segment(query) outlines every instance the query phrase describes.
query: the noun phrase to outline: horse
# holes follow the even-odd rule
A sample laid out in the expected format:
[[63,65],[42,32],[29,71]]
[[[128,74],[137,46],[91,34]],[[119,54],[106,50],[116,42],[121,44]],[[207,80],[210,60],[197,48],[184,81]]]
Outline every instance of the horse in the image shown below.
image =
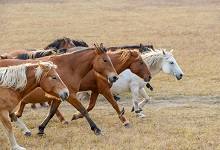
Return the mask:
[[[145,117],[145,115],[141,113],[141,111],[146,103],[149,101],[149,97],[146,92],[144,87],[147,83],[145,82],[136,75],[131,72],[131,71],[127,69],[120,74],[119,75],[119,80],[116,81],[111,88],[111,92],[114,93],[122,93],[127,91],[131,91],[132,95],[132,99],[133,105],[132,111],[134,111],[138,117],[143,118]],[[178,65],[172,53],[173,49],[169,52],[164,51],[166,50],[155,50],[144,54],[142,54],[142,56],[148,67],[151,73],[152,77],[154,76],[162,70],[165,73],[173,76],[180,80],[183,76],[184,75],[181,69]],[[138,94],[139,94],[145,99],[139,103],[138,102]]]
[[[60,38],[49,44],[42,49],[31,49],[17,50],[7,53],[2,54],[0,57],[2,59],[10,59],[16,57],[17,55],[26,53],[39,50],[55,50],[53,51],[63,48],[67,48],[67,49],[69,48],[76,47],[75,45],[70,38],[64,37],[62,38]],[[83,46],[83,45],[84,44],[80,45]]]
[[[114,99],[110,90],[112,84],[108,83],[108,81],[98,73],[97,73],[93,70],[91,70],[83,79],[80,85],[80,87],[79,91],[86,91],[91,90],[91,94],[89,102],[87,109],[88,112],[94,108],[98,95],[101,94],[104,96],[116,111],[118,115],[120,120],[124,126],[130,126],[130,124],[128,120],[123,116],[124,112],[124,110],[120,111],[119,107],[117,103]],[[133,73],[139,76],[142,80],[146,82],[150,80],[151,76],[149,71],[140,54],[137,50],[120,50],[120,49],[114,52],[109,51],[108,53],[110,58],[111,58],[113,65],[115,68],[117,73],[119,74],[126,69],[130,69]],[[72,120],[75,120],[84,117],[79,113],[75,114],[74,113]]]
[[49,44],[43,48],[45,50],[53,48],[54,49],[55,48],[56,49],[65,48],[69,48],[76,47],[76,46],[70,38],[64,37],[62,38],[60,38]]
[[[58,67],[57,71],[61,78],[68,88],[70,92],[70,95],[66,102],[68,102],[84,115],[88,122],[91,128],[96,135],[104,135],[101,131],[92,120],[89,115],[86,109],[78,99],[76,94],[79,90],[79,88],[81,81],[86,75],[89,71],[93,69],[97,72],[101,74],[103,77],[108,78],[108,82],[113,83],[118,79],[117,74],[115,70],[103,44],[100,44],[100,46],[95,45],[95,48],[85,48],[82,50],[75,51],[73,52],[60,55],[48,56],[40,58],[35,59],[36,61],[43,60],[48,60],[54,62]],[[44,92],[39,88],[38,88],[23,99],[22,102],[31,103],[36,103],[43,102],[52,101],[51,107],[48,115],[41,125],[39,126],[39,130],[38,135],[40,136],[44,135],[44,129],[48,123],[55,113],[57,109],[61,102],[54,99],[50,99],[44,96]],[[22,60],[25,62],[30,60]],[[17,59],[12,59],[15,61]],[[0,63],[1,66],[1,60]]]
[[144,45],[141,43],[138,45],[132,45],[126,46],[112,47],[108,47],[107,50],[114,51],[119,50],[117,49],[122,49],[129,50],[138,49],[140,53],[143,53],[148,52],[152,50],[154,50],[154,49],[153,45]]
[[[53,96],[60,97],[63,101],[67,99],[69,95],[69,92],[67,88],[60,78],[56,71],[56,65],[50,62],[40,62],[33,64],[30,63],[19,65],[7,67],[0,67],[0,91],[1,95],[5,95],[0,97],[0,119],[2,123],[6,130],[7,135],[10,141],[11,146],[13,150],[24,150],[26,149],[18,145],[14,136],[13,129],[12,130],[11,120],[15,122],[25,133],[28,136],[30,136],[30,132],[22,121],[16,117],[14,113],[19,103],[23,98],[39,86],[42,90]],[[11,65],[10,60],[6,60],[8,65]],[[0,63],[5,63],[4,61]]]

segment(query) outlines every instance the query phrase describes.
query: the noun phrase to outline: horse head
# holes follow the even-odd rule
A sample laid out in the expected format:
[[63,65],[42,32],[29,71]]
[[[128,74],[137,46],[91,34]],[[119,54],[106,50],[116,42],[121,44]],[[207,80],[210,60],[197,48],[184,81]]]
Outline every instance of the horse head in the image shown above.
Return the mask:
[[178,65],[174,57],[173,56],[172,52],[174,51],[172,50],[169,52],[165,52],[165,50],[162,50],[164,58],[162,62],[162,65],[161,65],[163,72],[165,72],[166,73],[174,76],[179,80],[183,77],[183,73],[181,69]]
[[108,78],[108,81],[111,83],[115,82],[118,78],[118,74],[116,72],[115,68],[114,68],[110,58],[106,52],[107,52],[106,48],[104,47],[102,43],[101,43],[99,47],[97,44],[94,44],[95,48],[95,52],[97,53],[97,56],[94,62],[93,63],[93,69],[97,71],[96,72],[100,73]]

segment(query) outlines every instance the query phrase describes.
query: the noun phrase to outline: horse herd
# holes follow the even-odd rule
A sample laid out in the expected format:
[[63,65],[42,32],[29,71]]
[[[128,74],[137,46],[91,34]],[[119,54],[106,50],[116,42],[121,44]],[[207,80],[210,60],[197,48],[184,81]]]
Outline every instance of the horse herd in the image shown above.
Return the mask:
[[[172,49],[169,53],[164,50],[157,50],[151,45],[142,45],[115,47],[104,47],[102,43],[100,45],[94,44],[94,48],[90,48],[84,41],[74,40],[64,37],[57,40],[40,50],[16,50],[9,53],[2,54],[0,57],[0,93],[5,96],[0,98],[0,118],[5,128],[13,150],[22,150],[26,149],[18,145],[14,137],[11,121],[15,122],[24,132],[25,136],[30,136],[31,132],[19,118],[22,114],[24,108],[27,103],[37,103],[48,102],[50,105],[49,113],[39,127],[38,136],[44,135],[44,130],[51,118],[56,114],[59,120],[63,123],[68,123],[60,112],[58,108],[62,101],[67,101],[80,112],[73,115],[72,120],[85,117],[94,133],[97,135],[104,135],[101,131],[89,116],[88,112],[94,108],[98,95],[102,94],[108,101],[116,111],[120,120],[124,126],[130,126],[129,122],[124,115],[124,109],[120,109],[112,94],[124,92],[130,90],[132,94],[133,110],[138,117],[143,118],[146,116],[140,112],[149,99],[144,87],[150,80],[155,75],[162,70],[163,72],[174,76],[179,80],[182,78],[183,74],[172,54]],[[76,93],[90,91],[91,93],[88,107],[84,108]],[[142,95],[144,100],[138,103],[138,94]]]

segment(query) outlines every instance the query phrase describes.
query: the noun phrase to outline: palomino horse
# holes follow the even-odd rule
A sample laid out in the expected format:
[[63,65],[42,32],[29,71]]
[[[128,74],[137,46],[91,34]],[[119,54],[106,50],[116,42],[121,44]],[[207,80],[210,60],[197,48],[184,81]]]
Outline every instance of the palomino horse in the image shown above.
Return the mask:
[[[57,66],[50,62],[41,62],[37,64],[24,64],[16,66],[4,67],[0,67],[0,91],[1,95],[5,95],[0,97],[0,119],[3,124],[5,128],[13,150],[25,150],[25,148],[21,147],[17,144],[15,140],[11,123],[11,119],[24,131],[26,135],[30,135],[30,131],[27,128],[22,121],[15,116],[14,112],[17,106],[22,99],[31,92],[38,87],[41,87],[41,89],[49,94],[56,96],[61,97],[62,100],[66,100],[68,98],[69,92],[64,84],[55,70],[56,67]],[[2,60],[1,64],[2,63],[7,63],[9,66],[11,60]]]
[[[145,104],[148,102],[149,98],[144,88],[146,84],[146,82],[145,82],[136,75],[131,72],[131,71],[127,69],[127,70],[123,71],[119,76],[119,80],[113,84],[113,85],[111,89],[112,93],[121,93],[127,91],[131,91],[132,94],[133,108],[132,110],[135,110],[136,115],[141,118],[145,118],[145,115],[141,113],[141,111]],[[182,78],[183,74],[182,70],[181,70],[173,56],[172,51],[172,49],[170,52],[166,52],[163,50],[157,50],[142,54],[142,56],[148,67],[152,75],[153,76],[154,76],[162,70],[164,73],[169,74],[175,77],[179,80]],[[144,100],[138,104],[138,92],[144,99]]]
[[[92,120],[89,115],[86,109],[78,99],[76,95],[79,90],[80,85],[81,81],[86,75],[92,69],[104,77],[109,79],[107,80],[111,83],[115,82],[118,78],[117,79],[117,74],[108,55],[107,56],[106,50],[101,43],[100,47],[95,45],[95,48],[89,48],[65,54],[52,56],[50,57],[48,56],[36,59],[34,60],[48,60],[54,62],[58,67],[57,71],[61,78],[68,88],[70,92],[70,97],[66,100],[84,115],[90,125],[91,129],[98,135],[102,135],[101,131]],[[44,96],[44,92],[39,88],[38,88],[23,99],[22,102],[31,103],[36,103],[49,101],[53,100],[52,103],[49,114],[44,121],[39,127],[38,135],[44,135],[44,129],[48,123],[55,113],[57,109],[61,102],[55,99],[50,99]],[[30,60],[22,60],[25,62]]]

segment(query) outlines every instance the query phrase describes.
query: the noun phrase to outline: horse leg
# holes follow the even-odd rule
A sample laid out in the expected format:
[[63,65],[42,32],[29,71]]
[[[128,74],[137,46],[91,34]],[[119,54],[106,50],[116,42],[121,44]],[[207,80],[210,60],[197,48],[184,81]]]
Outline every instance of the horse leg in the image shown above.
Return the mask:
[[[57,107],[56,115],[58,119],[59,119],[62,124],[69,124],[69,123],[64,117],[61,113]],[[53,101],[48,101],[48,103],[51,107],[52,102]]]
[[57,109],[61,102],[60,100],[53,100],[48,114],[47,116],[41,124],[38,129],[39,131],[37,134],[37,135],[42,136],[44,135],[44,130],[50,120],[54,115],[56,113]]
[[123,116],[124,114],[124,108],[121,112],[117,102],[115,100],[110,90],[111,89],[107,89],[103,92],[102,93],[102,94],[108,101],[116,111],[118,115],[120,120],[124,126],[128,127],[130,126],[130,122]]
[[27,103],[22,101],[21,101],[19,105],[19,109],[15,112],[15,114],[18,118],[21,117],[25,106]]
[[36,109],[37,108],[35,103],[32,103],[31,106],[32,109]]
[[144,88],[142,88],[139,90],[139,94],[145,99],[139,103],[139,109],[141,109],[142,110],[144,106],[149,100],[150,99]]
[[9,115],[12,121],[14,121],[21,129],[22,130],[24,131],[24,135],[27,136],[31,136],[31,132],[30,131],[22,121],[18,118],[17,117],[14,113],[10,114]]
[[[92,90],[89,102],[89,106],[88,104],[86,111],[87,109],[87,113],[88,112],[93,109],[96,103],[97,98],[99,94],[100,93],[94,92]],[[80,118],[83,118],[83,115],[80,113],[75,113],[73,116],[72,120],[76,120]],[[84,95],[88,92],[82,92],[83,96]]]
[[145,115],[141,113],[141,110],[139,109],[138,102],[138,95],[139,87],[134,86],[129,89],[131,89],[132,97],[133,104],[134,110],[137,116],[141,118],[145,118]]
[[13,150],[26,150],[25,148],[21,147],[18,145],[14,136],[14,134],[12,128],[11,122],[10,120],[9,113],[5,111],[3,112],[2,110],[0,113],[0,119],[2,123],[6,130],[6,133],[9,139]]
[[101,131],[92,120],[89,115],[87,111],[80,101],[78,99],[76,95],[77,94],[71,94],[67,100],[70,104],[76,108],[87,120],[87,121],[89,124],[91,128],[91,130],[93,130],[96,135],[104,135]]
[[44,107],[48,107],[48,105],[44,102],[43,102],[39,104],[41,105],[39,106]]

